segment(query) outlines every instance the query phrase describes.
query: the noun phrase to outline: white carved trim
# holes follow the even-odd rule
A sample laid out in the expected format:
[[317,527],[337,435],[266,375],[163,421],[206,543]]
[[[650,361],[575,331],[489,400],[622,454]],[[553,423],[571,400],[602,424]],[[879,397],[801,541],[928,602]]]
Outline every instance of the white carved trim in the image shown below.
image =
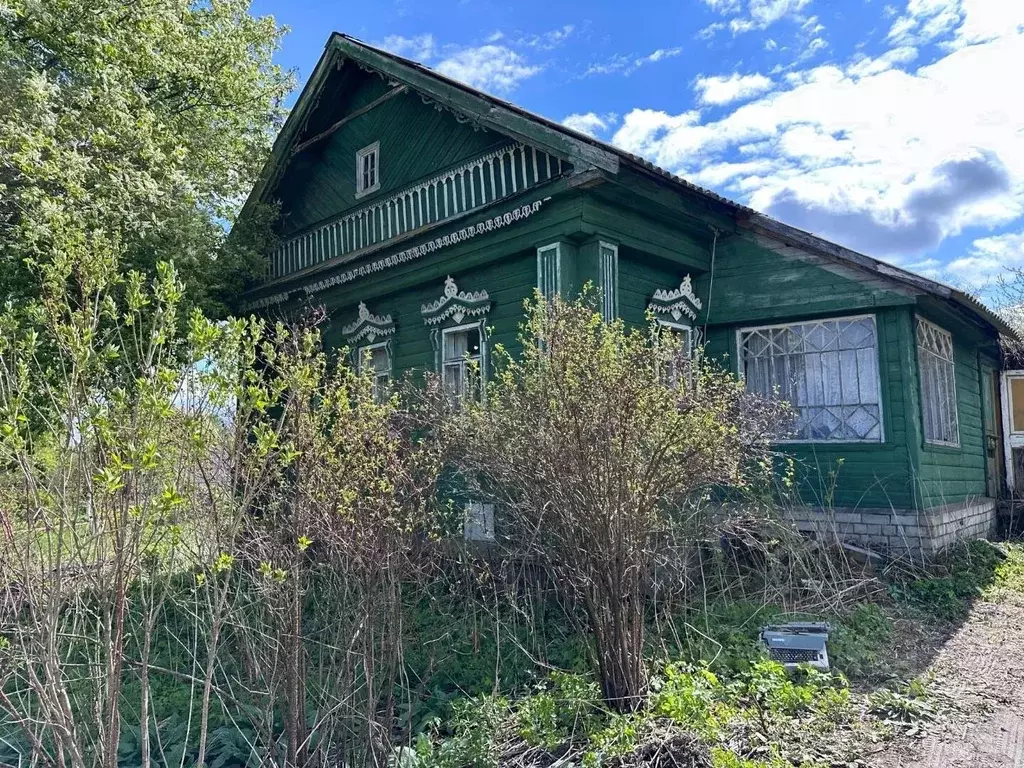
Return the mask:
[[439,325],[450,318],[456,323],[460,323],[467,317],[480,317],[485,315],[489,312],[490,304],[489,296],[485,290],[474,292],[460,292],[453,278],[449,275],[445,281],[443,294],[438,300],[421,306],[421,311],[426,325],[431,326]]
[[422,243],[391,255],[346,271],[320,281],[303,286],[304,292],[308,295],[372,274],[412,261],[422,256],[491,232],[525,219],[539,210],[542,204],[551,198],[547,197],[515,208],[507,212]]
[[648,309],[657,314],[669,314],[677,323],[684,315],[696,321],[698,311],[702,308],[702,301],[693,293],[691,276],[686,275],[678,288],[670,290],[660,289],[656,290]]
[[[515,143],[497,149],[433,176],[283,241],[268,257],[268,278],[277,279],[329,260],[377,245],[416,229],[442,221],[516,194],[561,174],[562,166],[560,160],[526,145]],[[376,182],[380,181],[381,156],[378,150]],[[527,154],[534,161],[533,174],[528,173]],[[540,170],[542,164],[546,171],[543,179]]]
[[377,338],[384,338],[392,336],[395,332],[395,324],[390,314],[381,316],[370,313],[364,302],[360,302],[358,306],[358,317],[356,321],[342,328],[342,332],[350,346],[360,343],[364,340],[372,344]]

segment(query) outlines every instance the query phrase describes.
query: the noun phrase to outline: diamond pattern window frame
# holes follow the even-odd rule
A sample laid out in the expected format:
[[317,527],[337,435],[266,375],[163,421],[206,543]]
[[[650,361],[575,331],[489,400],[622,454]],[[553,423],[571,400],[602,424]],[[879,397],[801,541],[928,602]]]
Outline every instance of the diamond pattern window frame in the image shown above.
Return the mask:
[[955,350],[951,333],[920,316],[916,316],[916,327],[915,331],[918,365],[918,380],[921,403],[922,431],[925,443],[929,445],[960,448],[960,441],[956,381]]
[[[840,402],[828,402],[823,380],[821,384],[822,403],[793,404],[797,415],[798,435],[807,429],[813,429],[816,422],[822,423],[827,415],[836,424],[832,433],[840,433],[835,437],[796,437],[778,441],[785,444],[881,444],[885,442],[884,414],[877,320],[873,314],[865,314],[744,327],[736,330],[737,374],[746,381],[745,369],[747,358],[744,341],[758,334],[766,343],[764,351],[779,353],[770,357],[814,356],[817,360],[816,372],[824,372],[823,362],[825,354],[845,352],[847,361],[851,352],[855,355],[857,372],[856,387],[859,396],[873,388],[874,402],[845,402],[845,387],[842,379],[843,355],[839,355],[839,379],[831,388],[838,386]],[[841,333],[844,329],[870,321],[870,345],[843,345]],[[795,328],[808,329],[795,345],[792,339],[786,340],[798,349],[783,350],[778,344],[780,333],[771,333]],[[866,416],[874,422],[868,430],[860,430],[861,436],[851,427],[850,418]],[[872,369],[861,375],[860,369],[862,360],[866,364],[869,359]],[[802,414],[809,409],[819,409],[813,418],[803,418]],[[815,374],[804,366],[804,390],[807,391],[808,375]],[[840,429],[844,424],[854,431],[844,431]],[[818,348],[807,350],[807,343],[813,344]]]

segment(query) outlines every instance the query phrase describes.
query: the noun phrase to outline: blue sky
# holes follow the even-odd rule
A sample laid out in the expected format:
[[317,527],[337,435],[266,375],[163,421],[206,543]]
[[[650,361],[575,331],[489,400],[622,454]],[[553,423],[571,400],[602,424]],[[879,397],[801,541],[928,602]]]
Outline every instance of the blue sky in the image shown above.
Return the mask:
[[254,0],[254,13],[271,13],[291,29],[277,58],[304,82],[334,29],[421,61],[459,79],[616,144],[729,197],[848,246],[994,298],[991,283],[1006,266],[1024,266],[1024,36],[1024,0],[679,0],[675,2],[530,0],[513,4],[491,0],[385,0],[362,4],[307,0]]

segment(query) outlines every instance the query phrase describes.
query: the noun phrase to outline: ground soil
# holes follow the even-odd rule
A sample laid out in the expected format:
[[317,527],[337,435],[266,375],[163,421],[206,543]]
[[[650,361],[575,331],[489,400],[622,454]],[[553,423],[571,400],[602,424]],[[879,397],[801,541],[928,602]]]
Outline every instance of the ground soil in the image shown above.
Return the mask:
[[867,757],[870,765],[885,768],[1024,768],[1024,594],[1009,594],[994,600],[980,600],[974,604],[968,618],[938,645],[924,673],[933,677],[932,688],[943,702],[945,711],[941,720],[920,737],[898,737],[877,754]]

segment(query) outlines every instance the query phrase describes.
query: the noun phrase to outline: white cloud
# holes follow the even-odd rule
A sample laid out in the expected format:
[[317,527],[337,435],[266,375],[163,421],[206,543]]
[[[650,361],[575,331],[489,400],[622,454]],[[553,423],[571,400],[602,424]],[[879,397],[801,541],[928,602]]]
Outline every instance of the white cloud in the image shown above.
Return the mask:
[[604,133],[617,122],[618,117],[614,112],[601,115],[594,112],[576,113],[568,115],[562,120],[562,124],[572,129],[588,135],[596,137]]
[[503,45],[487,44],[482,46],[460,50],[448,56],[436,65],[437,70],[472,87],[501,94],[510,93],[521,81],[540,73],[544,67],[531,64],[520,54]]
[[740,0],[704,0],[704,3],[714,11],[725,14],[739,13],[741,5]]
[[[746,7],[743,0],[702,0],[705,4],[722,15],[733,16],[728,25],[734,36],[756,29],[762,30],[787,17],[791,17],[805,25],[809,22],[812,30],[816,26],[823,30],[817,23],[817,18],[812,16],[810,20],[802,18],[801,12],[812,0],[746,0]],[[698,36],[704,39],[708,38],[724,27],[721,23],[713,23],[699,32]],[[809,33],[814,34],[818,29]]]
[[674,47],[672,48],[660,48],[647,55],[636,60],[636,66],[641,66],[648,63],[654,63],[667,58],[671,58],[682,54],[682,47]]
[[399,55],[421,62],[429,61],[435,53],[435,40],[432,34],[423,34],[415,37],[405,37],[398,35],[389,35],[379,42],[373,43],[378,47]]
[[516,41],[518,45],[546,50],[550,50],[562,44],[565,40],[571,36],[575,28],[573,24],[567,24],[560,28],[537,34],[522,36]]
[[993,285],[1011,268],[1024,268],[1024,231],[976,239],[972,244],[970,252],[965,256],[953,260],[945,267],[945,271],[954,281],[972,290],[982,290]]
[[955,28],[960,20],[960,0],[909,0],[905,12],[894,20],[887,37],[891,42],[901,45],[917,45],[929,42]]
[[729,76],[698,77],[694,84],[694,89],[698,93],[700,102],[704,104],[722,105],[750,98],[773,88],[772,80],[760,74],[744,75],[734,73]]
[[660,48],[644,56],[634,56],[623,54],[615,54],[605,61],[590,64],[581,77],[587,77],[592,75],[611,74],[619,73],[629,76],[645,65],[657,62],[680,55],[683,51],[682,47],[674,47],[670,48]]
[[809,4],[810,0],[749,0],[749,11],[751,16],[762,29],[788,16],[796,14]]
[[[879,256],[909,257],[927,252],[966,227],[1003,227],[1024,213],[1024,99],[1007,98],[1007,73],[1024,72],[1024,33],[1009,32],[1003,21],[989,41],[957,47],[969,35],[993,34],[992,15],[972,20],[969,5],[975,0],[963,0],[968,12],[959,26],[945,33],[946,52],[931,64],[907,71],[901,68],[916,62],[917,50],[906,44],[874,58],[860,58],[845,66],[828,65],[790,72],[769,91],[713,120],[698,110],[678,114],[639,108],[626,114],[612,141],[675,172],[712,185],[790,223]],[[731,75],[709,80],[724,84],[739,76]],[[717,98],[709,86],[704,101]]]
[[893,68],[899,65],[908,64],[916,59],[918,55],[918,50],[910,45],[892,49],[877,57],[873,58],[865,56],[858,59],[847,69],[847,73],[856,77],[863,77],[877,74]]

